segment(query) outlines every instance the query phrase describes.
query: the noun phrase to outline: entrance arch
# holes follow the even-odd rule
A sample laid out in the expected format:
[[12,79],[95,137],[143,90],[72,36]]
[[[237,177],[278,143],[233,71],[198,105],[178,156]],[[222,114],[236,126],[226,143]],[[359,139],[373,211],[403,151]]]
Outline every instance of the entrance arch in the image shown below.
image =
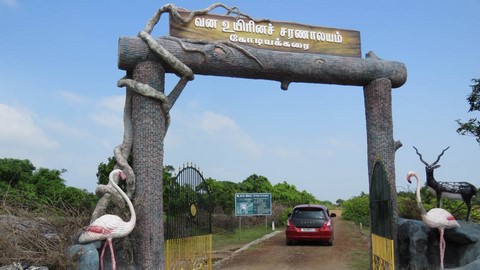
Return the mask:
[[[387,184],[392,213],[387,230],[392,242],[396,242],[396,223],[398,218],[396,200],[394,155],[396,149],[402,145],[393,139],[393,125],[391,103],[391,89],[404,85],[407,75],[404,63],[383,60],[377,57],[371,52],[362,58],[306,53],[276,51],[223,43],[165,37],[154,39],[150,34],[161,13],[168,12],[175,15],[176,7],[172,5],[167,5],[156,13],[138,37],[123,37],[119,39],[118,66],[127,73],[126,77],[119,81],[119,86],[127,87],[124,145],[131,144],[135,177],[135,201],[143,202],[135,207],[139,221],[134,231],[134,261],[142,268],[165,265],[162,213],[163,190],[162,181],[163,155],[163,141],[170,122],[169,111],[188,82],[193,79],[195,74],[271,80],[280,82],[280,87],[286,91],[291,82],[299,82],[363,86],[367,135],[368,171],[370,182],[374,181],[375,165],[380,161],[384,170],[383,178]],[[179,82],[169,94],[165,95],[165,72],[176,73],[180,78]],[[211,9],[202,11],[198,16],[206,15]]]

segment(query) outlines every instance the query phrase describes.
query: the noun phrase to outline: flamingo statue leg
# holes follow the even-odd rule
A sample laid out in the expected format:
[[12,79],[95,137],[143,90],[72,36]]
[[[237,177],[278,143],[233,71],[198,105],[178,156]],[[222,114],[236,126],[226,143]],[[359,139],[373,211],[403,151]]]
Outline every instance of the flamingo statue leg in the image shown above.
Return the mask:
[[100,258],[101,270],[104,270],[104,256],[107,244],[107,241],[105,241],[104,246],[103,246]]
[[108,245],[111,253],[112,265],[112,270],[116,270],[116,263],[113,246],[112,239],[113,238],[108,238],[104,244],[104,246],[102,250],[100,258],[101,270],[104,270],[104,256],[107,245]]
[[442,229],[440,229],[440,261],[441,269],[444,269],[444,255],[445,251],[446,243],[444,239],[444,230]]
[[107,240],[109,245],[111,254],[112,262],[112,270],[116,270],[116,262],[114,252],[112,240],[112,238],[108,238]]

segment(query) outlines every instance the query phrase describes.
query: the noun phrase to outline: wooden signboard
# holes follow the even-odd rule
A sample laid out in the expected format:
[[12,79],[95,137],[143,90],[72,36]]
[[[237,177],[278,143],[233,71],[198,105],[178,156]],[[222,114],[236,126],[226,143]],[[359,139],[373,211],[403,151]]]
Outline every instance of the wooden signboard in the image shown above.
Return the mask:
[[[207,41],[228,41],[240,45],[246,45],[263,49],[267,49],[280,51],[314,53],[331,55],[355,57],[361,57],[360,32],[358,31],[319,27],[294,23],[265,20],[254,20],[243,17],[224,16],[212,14],[196,16],[186,25],[182,25],[170,16],[170,35],[179,38]],[[183,18],[187,18],[190,13],[186,11],[180,12]]]

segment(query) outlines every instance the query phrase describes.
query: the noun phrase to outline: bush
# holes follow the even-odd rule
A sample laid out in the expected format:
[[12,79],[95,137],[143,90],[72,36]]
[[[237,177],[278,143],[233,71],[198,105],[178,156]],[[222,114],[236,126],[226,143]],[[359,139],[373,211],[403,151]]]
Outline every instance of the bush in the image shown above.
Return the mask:
[[231,232],[235,231],[236,228],[238,228],[238,224],[237,217],[233,215],[219,214],[213,214],[212,217],[212,227],[213,233],[222,233],[226,231]]
[[353,221],[358,224],[361,223],[364,225],[369,226],[370,224],[370,218],[369,199],[368,195],[359,195],[361,196],[354,197],[348,200],[343,203],[343,209],[342,216],[347,220]]
[[[416,193],[412,192],[399,192],[397,197],[398,203],[398,211],[399,217],[409,219],[414,219],[421,220],[420,211],[416,199]],[[461,220],[466,218],[467,212],[467,207],[465,203],[461,200],[442,199],[442,208],[446,210],[452,214],[457,220]],[[431,209],[437,207],[437,200],[427,188],[423,187],[421,191],[422,204],[427,212]],[[479,204],[477,195],[472,201],[471,222],[479,223],[480,218],[480,214],[477,212]]]
[[[69,269],[69,261],[65,256],[65,251],[72,243],[72,235],[85,225],[89,223],[90,215],[90,211],[80,211],[74,208],[61,208],[35,201],[36,197],[32,197],[27,193],[23,193],[18,190],[9,190],[9,192],[2,192],[2,206],[0,209],[0,214],[4,223],[2,228],[4,233],[0,234],[0,265],[9,265],[14,262],[21,262],[30,265],[40,265],[48,267],[50,269]],[[14,220],[16,219],[23,220],[33,224],[47,224],[39,226],[27,226],[22,221],[21,231],[14,226],[8,226],[8,220]],[[51,239],[38,236],[50,227],[54,235]]]

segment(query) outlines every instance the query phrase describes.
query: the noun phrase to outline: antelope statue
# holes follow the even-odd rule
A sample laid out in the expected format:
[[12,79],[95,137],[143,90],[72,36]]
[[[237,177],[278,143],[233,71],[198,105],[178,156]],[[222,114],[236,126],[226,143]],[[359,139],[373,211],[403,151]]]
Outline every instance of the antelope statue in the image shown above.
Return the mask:
[[437,164],[444,153],[449,147],[445,148],[437,158],[437,160],[431,164],[429,164],[423,160],[422,156],[419,152],[416,147],[413,146],[420,158],[420,161],[425,164],[426,176],[426,180],[428,188],[433,195],[437,197],[437,207],[440,208],[441,206],[441,198],[447,198],[457,200],[463,200],[467,206],[467,212],[466,221],[469,221],[471,212],[471,201],[473,196],[476,195],[476,187],[468,182],[437,182],[434,177],[434,169],[441,167]]

